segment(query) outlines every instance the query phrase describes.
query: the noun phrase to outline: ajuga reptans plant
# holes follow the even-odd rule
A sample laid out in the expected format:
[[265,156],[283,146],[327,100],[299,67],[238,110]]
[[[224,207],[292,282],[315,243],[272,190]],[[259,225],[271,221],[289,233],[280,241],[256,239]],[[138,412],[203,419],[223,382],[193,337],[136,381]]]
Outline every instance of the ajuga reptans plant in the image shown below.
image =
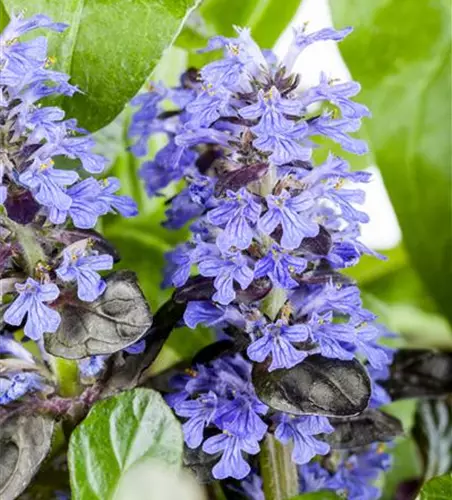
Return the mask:
[[[262,498],[258,453],[271,441],[286,445],[298,470],[298,491],[333,489],[354,498],[377,498],[379,493],[373,482],[390,461],[381,444],[401,432],[399,423],[376,408],[390,400],[383,386],[394,352],[379,341],[387,334],[374,315],[362,307],[358,287],[340,271],[357,263],[362,253],[374,254],[359,241],[359,225],[368,219],[358,207],[364,196],[352,183],[369,181],[369,173],[350,171],[344,159],[331,155],[319,166],[311,158],[319,136],[335,142],[350,153],[365,154],[366,144],[348,134],[357,130],[368,109],[350,100],[359,90],[358,84],[332,82],[323,74],[318,86],[300,91],[299,77],[291,73],[294,61],[303,48],[316,41],[342,39],[349,31],[324,30],[310,35],[298,29],[286,58],[279,62],[271,52],[259,50],[247,30],[238,30],[238,38],[213,37],[207,50],[224,50],[224,58],[183,74],[179,88],[166,89],[159,83],[133,101],[139,108],[132,121],[133,153],[145,156],[149,138],[153,133],[166,134],[168,143],[140,171],[151,196],[158,195],[170,182],[184,180],[184,187],[168,204],[166,227],[179,228],[190,223],[192,238],[169,253],[165,284],[177,287],[173,297],[153,317],[132,272],[111,270],[119,257],[113,246],[97,232],[99,218],[114,211],[127,218],[138,213],[133,200],[119,194],[119,179],[101,175],[107,160],[94,152],[94,139],[55,104],[79,91],[66,74],[56,71],[44,36],[34,36],[36,28],[61,32],[67,27],[40,14],[27,19],[15,15],[0,36],[0,440],[3,445],[20,426],[45,439],[42,461],[50,448],[54,420],[63,419],[73,429],[97,400],[137,385],[181,316],[191,329],[202,323],[215,329],[219,340],[199,353],[190,367],[173,378],[167,400],[183,422],[186,446],[184,461],[204,482],[219,479],[253,499]],[[60,358],[71,359],[77,375],[76,389],[67,386],[59,376]],[[19,470],[21,486],[6,498],[18,497],[37,469]]]
[[252,476],[257,455],[268,437],[292,446],[292,459],[299,467],[301,491],[332,489],[345,492],[350,499],[378,499],[379,491],[372,483],[389,464],[389,458],[374,441],[388,440],[401,430],[396,422],[384,422],[385,432],[368,433],[355,453],[356,443],[343,446],[344,426],[360,426],[359,415],[385,415],[375,409],[390,400],[379,381],[386,379],[393,352],[380,341],[387,334],[373,313],[363,308],[358,286],[340,271],[356,264],[363,253],[380,257],[360,241],[360,226],[369,218],[358,206],[364,202],[364,192],[353,184],[369,182],[370,173],[350,170],[347,161],[330,153],[322,164],[315,164],[312,153],[323,144],[337,143],[345,152],[360,155],[367,153],[367,143],[349,134],[359,130],[362,118],[371,115],[366,107],[351,100],[360,90],[356,82],[337,82],[322,74],[318,84],[305,90],[299,85],[304,76],[291,72],[298,55],[310,44],[327,40],[341,41],[351,31],[326,28],[308,35],[303,28],[294,31],[291,46],[282,60],[257,46],[248,29],[237,28],[237,38],[213,37],[204,52],[223,51],[223,56],[199,70],[190,69],[181,76],[179,87],[166,88],[158,81],[131,103],[138,107],[131,124],[132,152],[145,157],[150,136],[165,133],[168,142],[151,160],[143,163],[140,173],[150,196],[160,196],[171,182],[185,180],[184,188],[169,201],[165,227],[176,230],[190,223],[191,239],[169,253],[164,285],[176,287],[175,299],[188,303],[183,317],[186,326],[208,325],[218,332],[218,342],[198,356],[192,367],[174,378],[167,400],[182,420],[188,456],[204,456],[215,479],[245,479],[242,488],[252,498],[261,498],[259,479]]

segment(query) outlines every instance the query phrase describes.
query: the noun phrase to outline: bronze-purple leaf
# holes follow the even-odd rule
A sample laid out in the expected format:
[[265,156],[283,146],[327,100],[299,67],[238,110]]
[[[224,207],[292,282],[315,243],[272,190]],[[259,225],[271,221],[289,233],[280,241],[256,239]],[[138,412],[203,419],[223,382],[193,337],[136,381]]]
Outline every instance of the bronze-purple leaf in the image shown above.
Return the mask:
[[401,349],[396,352],[390,371],[390,376],[388,380],[381,382],[393,399],[419,397],[432,398],[441,396],[452,393],[452,353],[448,352],[440,352],[431,350]]
[[389,441],[404,433],[401,422],[396,418],[378,410],[374,409],[368,409],[359,415],[353,417],[343,418],[330,418],[331,425],[335,428],[334,432],[330,434],[326,434],[323,438],[333,449],[350,449],[363,447],[375,442],[384,442]]
[[181,303],[185,303],[189,301],[194,301],[209,300],[215,292],[215,289],[213,285],[213,278],[209,278],[198,275],[193,277],[190,277],[184,285],[176,290],[173,297],[176,302]]
[[358,415],[367,408],[371,393],[371,387],[369,377],[363,365],[356,360],[348,361],[325,358],[319,355],[314,355],[307,358],[297,366],[289,369],[280,369],[268,373],[266,364],[255,364],[253,368],[252,377],[256,392],[259,398],[270,407],[276,410],[297,415],[317,415],[345,417]]
[[308,237],[303,239],[301,243],[300,249],[307,251],[315,255],[327,255],[331,249],[332,243],[332,239],[330,234],[321,224],[320,226],[319,233],[314,237]]
[[242,166],[242,168],[226,173],[220,177],[215,186],[215,195],[220,196],[228,190],[236,191],[242,187],[246,186],[252,182],[256,181],[265,176],[268,171],[269,165],[265,163],[259,163],[251,165]]
[[0,499],[5,500],[15,500],[23,492],[39,469],[41,464],[47,456],[50,450],[54,425],[54,421],[47,417],[39,415],[28,415],[14,414],[5,421],[0,428]]
[[147,302],[137,282],[136,274],[129,271],[117,271],[106,278],[107,289],[102,296],[92,303],[81,302],[73,299],[69,303],[64,303],[58,308],[61,316],[61,323],[56,333],[45,335],[46,350],[52,355],[70,359],[81,359],[92,355],[111,354],[121,350],[140,340],[152,324],[152,316]]

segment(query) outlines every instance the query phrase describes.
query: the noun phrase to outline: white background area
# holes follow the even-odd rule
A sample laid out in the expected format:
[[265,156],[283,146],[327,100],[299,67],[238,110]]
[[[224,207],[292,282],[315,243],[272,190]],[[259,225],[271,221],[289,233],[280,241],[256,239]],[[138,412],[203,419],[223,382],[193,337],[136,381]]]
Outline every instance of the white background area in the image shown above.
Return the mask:
[[[362,241],[373,249],[382,250],[393,248],[401,241],[401,231],[394,211],[377,166],[372,166],[369,170],[373,173],[372,182],[360,186],[366,193],[366,201],[363,208],[370,216],[370,222],[362,226]],[[320,72],[325,72],[329,77],[343,80],[350,80],[351,76],[340,54],[337,44],[333,42],[319,42],[305,49],[296,62],[295,70],[301,74],[302,87],[318,84]],[[275,51],[281,58],[285,53],[292,38],[292,27],[308,23],[306,29],[308,33],[332,25],[332,21],[328,3],[328,0],[303,0],[291,23],[276,43]]]

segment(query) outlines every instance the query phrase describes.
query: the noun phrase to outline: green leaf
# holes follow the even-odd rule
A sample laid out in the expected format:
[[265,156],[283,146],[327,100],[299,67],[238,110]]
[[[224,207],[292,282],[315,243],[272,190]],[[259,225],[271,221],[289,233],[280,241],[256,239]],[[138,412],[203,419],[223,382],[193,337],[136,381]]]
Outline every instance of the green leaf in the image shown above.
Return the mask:
[[383,411],[397,418],[401,421],[403,426],[404,432],[408,434],[414,426],[414,420],[418,401],[415,399],[406,399],[402,400],[394,401],[387,405],[383,407]]
[[0,31],[1,31],[5,28],[9,21],[9,17],[8,14],[5,9],[5,8],[1,1],[0,4]]
[[134,466],[146,460],[153,459],[164,463],[168,467],[177,467],[181,464],[183,449],[183,439],[180,425],[174,415],[157,392],[147,389],[137,389],[130,391],[126,391],[115,397],[99,402],[92,408],[87,417],[76,429],[70,439],[68,458],[72,491],[74,500],[112,500],[123,476]]
[[428,481],[423,487],[420,494],[420,500],[450,500],[452,497],[452,474],[447,474],[442,476],[436,477]]
[[26,9],[27,16],[39,13],[48,14],[53,20],[69,24],[69,28],[62,34],[46,33],[50,42],[50,54],[57,58],[56,68],[71,75],[71,81],[84,92],[63,100],[63,107],[71,117],[77,118],[82,126],[93,132],[113,120],[120,112],[126,103],[136,94],[152,71],[165,50],[177,36],[186,17],[193,7],[197,5],[197,0],[105,0],[101,1],[67,0],[62,1],[48,0],[2,0],[8,12]]
[[376,0],[370,3],[358,0],[334,0],[331,4],[335,26],[353,25],[355,32],[341,44],[341,50],[354,78],[362,83],[363,91],[360,98],[372,109],[373,117],[368,123],[368,131],[377,162],[394,205],[403,233],[405,246],[413,264],[440,309],[451,321],[452,311],[450,304],[452,276],[452,232],[450,226],[452,211],[450,196],[452,190],[450,97],[451,65],[451,5],[447,0],[423,2],[415,9],[411,0]]
[[387,275],[399,271],[407,266],[407,258],[406,251],[401,244],[395,248],[382,252],[382,253],[388,260],[381,260],[374,257],[364,255],[356,266],[345,269],[345,273],[358,281],[360,285],[366,284],[370,282],[374,282],[383,278]]
[[413,438],[403,438],[396,441],[395,447],[385,450],[391,455],[393,462],[391,469],[384,474],[384,484],[382,500],[394,500],[398,486],[401,482],[416,479],[422,474],[422,460],[418,449],[416,443]]
[[247,27],[251,28],[253,37],[263,48],[272,48],[279,36],[291,20],[300,4],[300,0],[287,0],[283,2],[276,0],[248,0],[246,3],[241,0],[208,0],[200,7],[200,12],[208,26],[212,25],[217,33],[224,36],[237,36],[232,26]]
[[302,494],[292,498],[291,500],[341,500],[339,499],[341,498],[331,491],[326,490],[322,490],[324,491],[320,491],[311,493]]
[[294,16],[300,4],[300,0],[287,0],[283,2],[276,0],[233,0],[205,0],[201,5],[198,11],[191,16],[177,40],[175,44],[190,51],[189,60],[190,66],[201,67],[216,58],[216,53],[209,53],[199,54],[195,51],[206,46],[208,38],[215,35],[219,35],[233,37],[237,36],[234,26],[251,28],[252,35],[256,42],[264,48],[272,48],[279,37]]

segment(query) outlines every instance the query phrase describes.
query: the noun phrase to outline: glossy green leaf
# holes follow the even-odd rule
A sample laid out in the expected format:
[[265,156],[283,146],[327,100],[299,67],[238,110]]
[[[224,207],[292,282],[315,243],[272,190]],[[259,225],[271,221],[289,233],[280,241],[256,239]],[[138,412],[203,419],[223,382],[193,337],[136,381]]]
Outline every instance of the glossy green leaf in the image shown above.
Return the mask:
[[447,0],[429,0],[416,5],[410,0],[378,0],[371,2],[356,0],[333,0],[331,4],[335,26],[353,25],[355,32],[341,44],[341,50],[354,78],[362,83],[363,91],[360,98],[372,109],[373,117],[368,123],[368,131],[377,163],[382,173],[402,228],[405,245],[411,260],[428,290],[444,314],[452,319],[450,300],[452,277],[452,233],[450,225],[452,210],[450,199],[452,186],[451,149],[450,91],[451,81],[451,5]]
[[452,497],[452,474],[447,474],[442,476],[436,477],[428,481],[423,487],[420,494],[420,500],[450,500]]
[[177,467],[181,464],[183,449],[183,441],[181,427],[174,415],[157,392],[147,389],[137,389],[130,391],[126,391],[117,396],[98,402],[91,410],[87,417],[76,429],[71,436],[68,455],[73,500],[112,500],[123,476],[133,467],[146,460],[153,459],[163,463],[168,467]]
[[287,0],[283,2],[276,0],[249,0],[245,2],[242,0],[208,0],[200,7],[200,12],[208,26],[212,25],[218,34],[225,36],[232,36],[236,34],[233,28],[234,25],[242,27],[247,27],[251,28],[254,39],[265,48],[271,48],[291,20],[300,4],[300,0]]
[[141,87],[166,49],[177,35],[188,13],[197,4],[197,0],[60,0],[3,0],[6,10],[10,12],[25,9],[27,14],[44,13],[56,21],[68,23],[70,27],[62,34],[47,33],[50,43],[49,53],[57,58],[56,68],[70,74],[72,82],[84,92],[63,100],[63,107],[71,117],[76,117],[82,126],[93,132],[110,122]]
[[[283,2],[276,0],[226,0],[205,0],[201,5],[198,11],[194,13],[181,33],[176,44],[192,51],[205,47],[208,38],[215,35],[230,36],[237,36],[234,26],[250,28],[254,39],[264,48],[272,48],[275,43],[295,14],[300,4],[300,0],[287,0]],[[210,54],[191,54],[190,60],[191,65],[200,66],[210,61],[212,57]]]
[[0,30],[3,30],[6,25],[7,25],[9,21],[9,17],[3,4],[0,1]]

